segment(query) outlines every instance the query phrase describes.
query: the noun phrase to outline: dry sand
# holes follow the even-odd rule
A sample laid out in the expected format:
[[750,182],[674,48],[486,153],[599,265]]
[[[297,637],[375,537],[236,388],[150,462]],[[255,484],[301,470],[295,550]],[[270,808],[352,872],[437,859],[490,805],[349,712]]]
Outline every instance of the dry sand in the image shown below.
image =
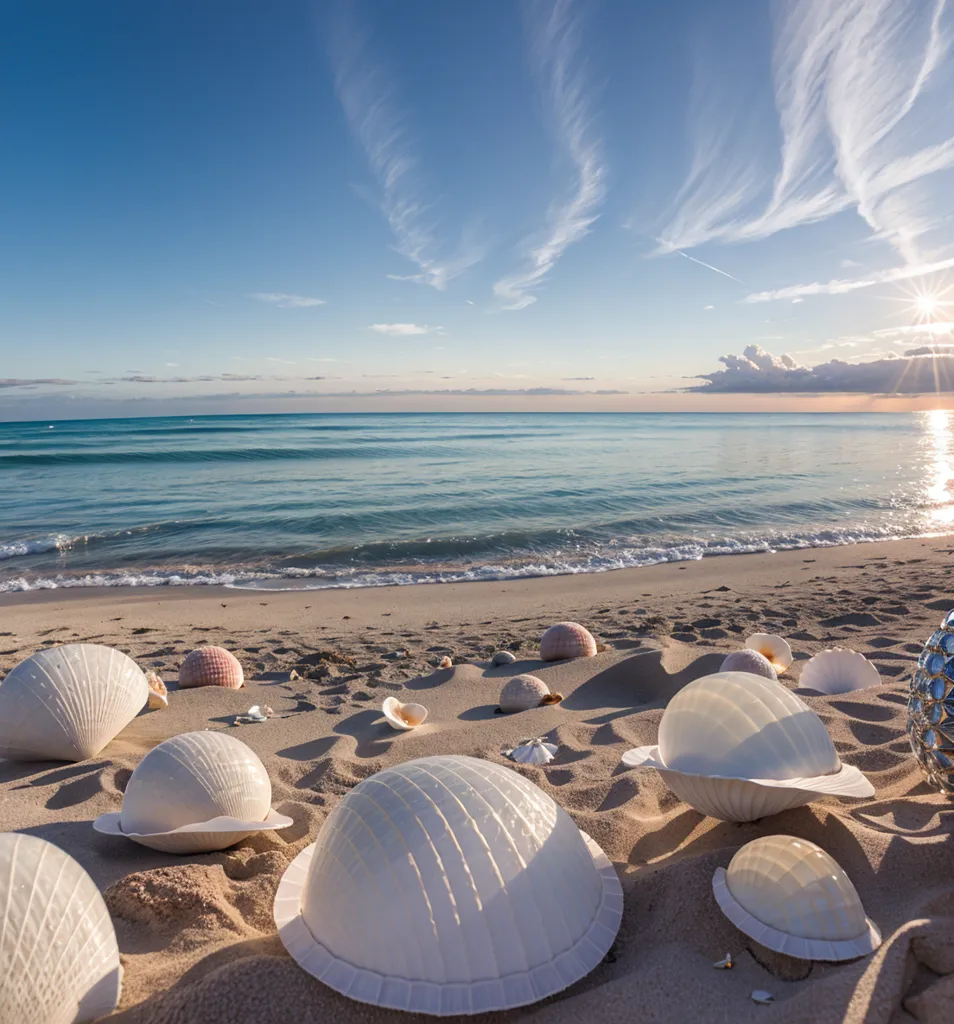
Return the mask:
[[[83,764],[0,763],[2,827],[48,838],[78,859],[106,893],[120,942],[126,977],[121,1008],[109,1020],[126,1024],[310,1024],[406,1021],[408,1016],[351,1003],[304,974],[283,951],[270,916],[273,894],[286,863],[314,838],[327,812],[352,785],[380,768],[422,755],[456,752],[502,761],[500,749],[529,736],[546,735],[562,749],[546,768],[515,767],[553,796],[606,851],[622,878],[627,905],[614,954],[586,979],[545,1003],[492,1018],[544,1024],[607,1022],[951,1022],[954,1012],[954,804],[923,784],[904,735],[906,688],[922,643],[953,603],[950,539],[717,559],[596,575],[510,582],[316,593],[256,593],[231,590],[69,591],[0,597],[0,665],[5,670],[44,645],[81,640],[116,645],[161,672],[173,691],[177,667],[187,652],[204,641],[227,646],[243,660],[250,683],[241,691],[208,689],[171,692],[169,709],[141,714],[101,755]],[[734,825],[707,819],[672,796],[655,772],[620,769],[619,755],[630,746],[653,742],[665,702],[684,682],[718,668],[722,657],[756,629],[789,637],[798,659],[785,680],[795,687],[802,662],[816,651],[839,644],[865,652],[880,669],[885,685],[852,696],[805,698],[827,723],[842,759],[866,772],[878,791],[866,802],[829,799],[752,824]],[[175,858],[92,832],[91,819],[119,807],[129,775],[145,752],[168,735],[196,729],[230,729],[261,756],[272,776],[273,805],[296,823],[217,854]],[[843,965],[799,964],[758,951],[720,914],[710,890],[713,871],[751,838],[784,832],[818,842],[842,864],[885,939],[874,955]],[[542,628],[565,617],[585,623],[607,647],[596,658],[544,666],[533,658]],[[493,715],[503,679],[530,670],[567,697],[562,704],[510,716]],[[429,722],[412,733],[393,733],[379,714],[380,702],[391,692],[429,707]],[[279,716],[262,725],[231,727],[231,717],[255,703],[270,704]],[[504,669],[489,669],[486,655],[505,646],[521,659]],[[777,996],[772,1006],[756,1006],[748,996],[757,987]],[[737,959],[731,972],[711,968],[728,951]],[[456,661],[449,671],[434,668],[445,653]]]

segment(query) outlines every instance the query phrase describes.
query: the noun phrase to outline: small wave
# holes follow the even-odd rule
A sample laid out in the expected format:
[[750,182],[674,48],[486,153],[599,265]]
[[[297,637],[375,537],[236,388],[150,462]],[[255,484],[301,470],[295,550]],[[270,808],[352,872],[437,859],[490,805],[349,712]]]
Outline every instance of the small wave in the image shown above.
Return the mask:
[[7,542],[0,542],[0,561],[36,554],[71,549],[73,545],[86,539],[82,536],[71,536],[60,533],[41,537],[18,540]]
[[117,570],[31,579],[23,576],[0,581],[0,594],[38,590],[102,587],[214,586],[256,590],[358,589],[372,587],[504,580],[550,576],[594,573],[721,556],[843,546],[872,542],[940,536],[944,533],[902,533],[868,528],[824,530],[810,533],[779,533],[774,535],[711,539],[682,538],[618,550],[603,551],[583,557],[562,557],[556,552],[547,557],[462,566],[449,564],[425,566],[358,569],[286,567],[280,571],[254,570],[246,568],[216,569]]

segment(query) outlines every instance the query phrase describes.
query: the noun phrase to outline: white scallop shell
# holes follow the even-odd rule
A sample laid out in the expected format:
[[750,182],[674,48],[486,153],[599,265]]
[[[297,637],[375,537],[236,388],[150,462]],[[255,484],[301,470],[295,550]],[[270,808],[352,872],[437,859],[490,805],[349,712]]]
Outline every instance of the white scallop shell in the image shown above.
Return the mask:
[[144,674],[132,659],[120,651],[100,645],[76,643],[60,646],[41,651],[17,665],[0,684],[0,757],[15,760],[57,760],[82,761],[97,755],[147,704],[150,691]]
[[39,837],[6,832],[0,835],[0,1021],[18,1024],[82,1024],[110,1014],[118,1004],[122,985],[122,970],[114,928],[103,898],[90,877],[72,857]]
[[156,746],[139,762],[126,787],[121,813],[106,813],[95,820],[94,829],[105,834],[123,835],[147,847],[170,853],[191,853],[225,849],[254,832],[288,827],[293,820],[270,809],[271,786],[267,771],[255,753],[241,741],[225,733],[204,731],[180,734]]
[[517,712],[539,707],[543,698],[550,694],[549,687],[540,678],[527,674],[522,674],[509,678],[502,688],[499,701],[500,708],[505,712]]
[[426,720],[429,711],[422,705],[415,703],[401,703],[396,697],[386,697],[382,705],[382,711],[389,724],[396,730],[410,730],[416,728]]
[[470,1014],[528,1005],[570,986],[599,964],[615,939],[622,913],[622,890],[613,865],[551,798],[518,773],[500,765],[464,756],[439,756],[410,761],[366,778],[343,797],[325,820],[316,842],[297,857],[282,878],[275,900],[275,919],[285,948],[307,972],[350,998],[388,1008],[438,1015]]
[[508,751],[506,755],[515,762],[535,765],[546,764],[552,761],[559,749],[557,745],[545,742],[544,738],[536,738],[528,741]]
[[838,694],[880,685],[881,678],[877,668],[861,653],[846,649],[837,648],[821,652],[813,657],[804,665],[799,680],[799,687],[830,695]]
[[740,930],[769,949],[799,958],[836,961],[856,958],[869,953],[881,944],[879,929],[867,917],[856,890],[841,867],[823,849],[806,840],[784,835],[773,835],[754,840],[741,848],[733,857],[727,869],[717,869],[713,881],[714,892],[721,908]]
[[875,794],[872,786],[858,769],[841,763],[822,721],[796,695],[777,682],[746,673],[727,672],[703,677],[679,690],[666,708],[659,729],[659,744],[626,751],[621,760],[629,767],[652,767],[659,771],[672,791],[700,812],[725,820],[748,821],[809,803],[821,795],[865,797]]
[[562,622],[550,627],[543,634],[540,644],[540,656],[542,661],[551,661],[594,656],[597,652],[597,644],[591,633],[583,626],[574,622]]
[[771,662],[762,654],[758,651],[746,648],[741,650],[731,652],[723,661],[719,672],[739,671],[759,675],[772,680],[777,680],[777,672]]
[[792,663],[793,657],[790,645],[784,638],[773,634],[755,633],[746,640],[745,648],[757,651],[765,656],[775,669],[778,674],[783,674]]

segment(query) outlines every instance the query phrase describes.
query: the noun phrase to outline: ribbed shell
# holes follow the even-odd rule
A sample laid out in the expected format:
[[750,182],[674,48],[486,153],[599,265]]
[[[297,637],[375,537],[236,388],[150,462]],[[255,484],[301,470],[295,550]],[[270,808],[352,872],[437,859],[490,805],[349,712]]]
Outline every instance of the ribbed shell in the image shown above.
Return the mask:
[[722,672],[746,672],[773,680],[777,680],[777,673],[771,662],[759,651],[748,649],[731,652],[723,661],[720,670]]
[[670,700],[659,726],[659,750],[668,768],[687,773],[773,780],[813,777],[837,772],[841,764],[824,723],[800,699],[780,683],[747,673],[722,672],[699,679],[685,686]]
[[441,756],[410,761],[363,780],[338,803],[321,828],[316,844],[301,856],[310,861],[300,892],[301,919],[308,931],[288,929],[280,923],[290,918],[284,879],[275,903],[281,936],[300,963],[332,987],[364,1002],[435,1014],[469,1013],[523,1005],[565,988],[597,966],[616,936],[622,908],[622,893],[613,868],[552,799],[513,770],[471,757]]
[[502,688],[499,703],[500,708],[506,712],[519,712],[540,706],[541,700],[550,693],[548,686],[537,677],[527,674],[520,674],[509,679]]
[[68,644],[39,652],[16,666],[0,685],[0,757],[15,760],[56,760],[81,761],[97,755],[147,704],[149,688],[144,674],[132,659],[120,651],[95,644]]
[[47,841],[28,835],[5,833],[0,834],[0,1020],[6,1024],[79,1024],[110,1014],[119,1001],[123,974],[114,929],[103,899],[91,878],[73,858]]
[[800,687],[831,695],[867,688],[881,684],[881,678],[877,668],[860,653],[846,649],[838,648],[821,652],[813,657],[804,665],[799,680]]
[[527,742],[512,749],[508,755],[512,760],[518,763],[536,765],[547,764],[553,760],[558,750],[557,746],[538,738]]
[[[224,816],[246,821],[263,821],[270,811],[271,787],[266,769],[255,753],[238,739],[221,732],[193,732],[178,735],[158,745],[140,761],[127,785],[123,799],[121,825],[123,832],[148,836],[137,841],[157,849],[170,849],[167,839],[173,840],[174,852],[180,852],[183,837],[152,837],[149,833],[161,833]],[[246,837],[246,833],[214,833],[215,848],[224,848]],[[200,834],[188,833],[184,841],[194,848]]]
[[779,674],[783,673],[792,663],[793,657],[790,645],[784,638],[773,634],[757,633],[749,637],[745,644],[745,648],[755,650],[763,654],[770,662]]
[[551,661],[594,656],[597,652],[596,641],[589,631],[576,622],[562,622],[548,628],[542,636],[540,644],[540,656],[543,661]]
[[242,666],[238,659],[226,649],[215,646],[206,646],[191,652],[186,658],[180,668],[178,681],[181,688],[190,688],[206,686],[219,686],[238,689],[242,687],[244,682],[244,674]]
[[734,855],[726,871],[726,883],[734,899],[753,917],[775,929],[800,938],[837,941],[857,938],[867,932],[867,919],[858,894],[842,868],[827,852],[809,841],[784,835],[773,835],[754,840],[743,847]]
[[723,821],[740,822],[751,822],[787,810],[806,805],[819,798],[818,794],[795,789],[767,787],[746,780],[713,778],[696,775],[682,775],[667,771],[663,777],[669,789],[693,808],[701,813]]

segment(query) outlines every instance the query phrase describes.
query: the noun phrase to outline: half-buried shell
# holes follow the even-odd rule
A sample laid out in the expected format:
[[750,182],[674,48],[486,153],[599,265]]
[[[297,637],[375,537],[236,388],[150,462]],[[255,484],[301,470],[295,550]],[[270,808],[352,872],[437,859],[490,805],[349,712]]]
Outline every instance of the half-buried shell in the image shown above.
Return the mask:
[[419,726],[427,719],[428,711],[423,705],[415,703],[403,703],[392,696],[386,698],[382,705],[382,712],[392,728],[403,731],[413,729]]

